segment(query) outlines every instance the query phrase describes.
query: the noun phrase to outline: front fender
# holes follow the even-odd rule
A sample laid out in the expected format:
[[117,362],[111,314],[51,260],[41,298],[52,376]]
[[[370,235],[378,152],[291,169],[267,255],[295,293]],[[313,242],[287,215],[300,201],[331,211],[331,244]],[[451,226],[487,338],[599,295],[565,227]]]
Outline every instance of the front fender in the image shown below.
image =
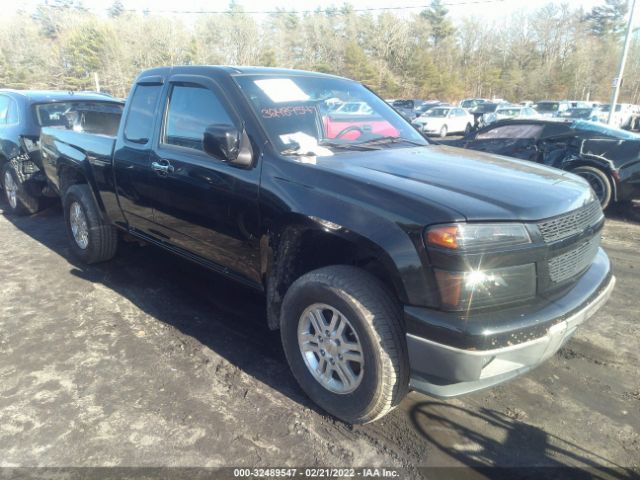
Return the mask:
[[315,188],[311,188],[284,180],[276,180],[267,192],[264,188],[261,193],[263,209],[262,216],[264,221],[263,228],[274,232],[282,231],[296,219],[340,237],[375,252],[376,257],[383,265],[401,300],[404,304],[427,306],[437,305],[436,291],[427,269],[428,259],[422,247],[422,233],[425,225],[416,225],[410,219],[389,213],[395,208],[382,209],[373,205],[354,201],[353,197],[345,196]]

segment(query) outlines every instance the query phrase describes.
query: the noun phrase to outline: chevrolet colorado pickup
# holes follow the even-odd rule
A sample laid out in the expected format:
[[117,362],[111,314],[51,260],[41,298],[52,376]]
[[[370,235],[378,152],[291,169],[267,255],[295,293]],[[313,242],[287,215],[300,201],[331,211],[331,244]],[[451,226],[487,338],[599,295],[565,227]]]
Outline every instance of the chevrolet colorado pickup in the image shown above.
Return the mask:
[[[604,221],[601,207],[587,183],[575,175],[544,166],[483,153],[430,144],[397,112],[360,83],[329,75],[280,69],[207,66],[186,66],[146,70],[134,82],[116,137],[52,128],[42,129],[41,142],[44,170],[52,188],[61,194],[71,250],[87,263],[106,261],[115,255],[120,231],[207,267],[266,294],[268,327],[280,330],[283,348],[293,375],[310,398],[330,414],[350,423],[368,423],[388,413],[410,389],[439,397],[451,397],[495,385],[528,371],[554,354],[584,320],[594,314],[610,296],[615,280],[599,240]],[[336,105],[364,102],[369,108],[347,113]]]
[[48,188],[42,168],[38,142],[41,127],[54,126],[65,126],[76,131],[85,131],[93,133],[115,133],[124,103],[107,95],[97,93],[0,89],[0,185],[4,191],[10,213],[18,215],[25,215],[37,212],[48,197],[55,197],[55,193]]

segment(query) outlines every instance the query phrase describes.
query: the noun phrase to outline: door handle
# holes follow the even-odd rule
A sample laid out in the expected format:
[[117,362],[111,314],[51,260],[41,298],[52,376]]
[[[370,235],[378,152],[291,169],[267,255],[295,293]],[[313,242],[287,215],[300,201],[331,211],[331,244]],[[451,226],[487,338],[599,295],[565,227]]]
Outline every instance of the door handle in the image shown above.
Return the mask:
[[163,163],[156,162],[152,162],[151,167],[154,171],[164,176],[165,175],[169,174],[174,172],[174,168],[169,162],[165,161],[163,161]]

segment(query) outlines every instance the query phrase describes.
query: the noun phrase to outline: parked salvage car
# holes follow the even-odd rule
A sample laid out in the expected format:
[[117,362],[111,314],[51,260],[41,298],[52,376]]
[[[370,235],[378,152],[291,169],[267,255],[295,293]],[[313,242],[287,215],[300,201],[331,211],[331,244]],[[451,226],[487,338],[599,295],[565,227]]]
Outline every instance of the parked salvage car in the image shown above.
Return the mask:
[[490,113],[494,112],[501,104],[485,102],[487,103],[482,103],[470,109],[469,112],[473,117],[474,120],[473,125],[474,128],[481,128],[485,126],[483,122],[483,116]]
[[483,114],[482,119],[482,124],[486,126],[491,124],[499,120],[507,119],[528,118],[537,118],[541,116],[533,108],[517,105],[500,105],[492,112]]
[[557,117],[558,115],[572,107],[570,103],[566,101],[559,102],[557,101],[538,101],[533,107],[541,116],[546,117]]
[[[595,122],[602,121],[603,116],[602,115],[603,111],[598,107],[586,106],[588,107],[580,107],[570,108],[560,113],[557,117],[564,119],[578,119],[587,120]],[[605,117],[604,123],[606,123],[606,119]]]
[[399,99],[393,101],[391,105],[400,113],[407,119],[410,121],[418,116],[420,113],[417,109],[426,102],[425,100],[415,99]]
[[101,94],[46,91],[8,90],[0,90],[0,172],[1,184],[8,202],[8,208],[12,213],[24,215],[37,212],[43,200],[48,196],[55,196],[52,191],[46,188],[46,182],[42,167],[38,141],[41,127],[46,126],[57,126],[71,128],[77,131],[88,131],[96,133],[115,134],[123,107],[123,102]]
[[436,107],[429,110],[424,114],[417,118],[411,123],[420,131],[428,135],[438,135],[445,138],[448,134],[455,133],[467,133],[471,131],[474,121],[473,116],[460,107]]
[[[636,107],[630,104],[616,104],[615,110],[613,116],[613,126],[624,129],[630,129],[635,128],[639,116]],[[609,116],[611,109],[611,104],[604,104],[599,107],[598,114],[598,121],[604,123],[608,123]]]
[[586,179],[596,194],[603,208],[607,208],[612,202],[630,203],[634,199],[640,199],[640,135],[610,127],[604,124],[581,120],[564,122],[543,120],[508,120],[499,122],[470,134],[460,140],[448,141],[447,144],[475,150],[509,156],[531,161],[570,171]]
[[341,105],[334,110],[335,114],[354,115],[359,115],[363,116],[370,115],[374,112],[373,111],[366,102],[346,102]]
[[461,101],[460,100],[459,106],[465,110],[469,110],[479,105],[484,103],[491,102],[491,101],[486,99],[480,98],[468,98]]
[[[42,129],[41,141],[46,175],[52,187],[61,194],[71,251],[86,263],[105,261],[115,256],[119,231],[198,263],[265,294],[268,326],[279,330],[287,361],[299,385],[321,408],[350,423],[362,423],[377,420],[397,405],[409,389],[447,398],[495,385],[528,371],[555,353],[583,321],[605,303],[615,282],[606,253],[599,247],[604,218],[599,204],[585,181],[568,173],[540,165],[431,144],[389,106],[360,83],[329,75],[280,69],[240,67],[186,66],[145,70],[135,81],[116,137],[49,128]],[[320,113],[327,97],[367,103],[373,112],[368,118]]]

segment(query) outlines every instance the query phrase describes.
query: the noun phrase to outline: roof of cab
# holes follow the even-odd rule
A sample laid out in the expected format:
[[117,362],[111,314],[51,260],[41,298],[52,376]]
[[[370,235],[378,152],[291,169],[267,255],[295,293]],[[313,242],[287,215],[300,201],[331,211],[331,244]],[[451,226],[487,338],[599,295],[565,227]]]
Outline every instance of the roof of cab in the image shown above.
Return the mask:
[[11,94],[25,98],[31,103],[54,102],[59,102],[75,100],[105,101],[122,103],[122,100],[105,93],[91,92],[55,91],[57,90],[26,90],[4,89],[0,89],[0,93]]
[[224,74],[232,76],[243,75],[285,75],[325,77],[330,78],[345,78],[329,74],[310,71],[291,69],[268,67],[242,66],[210,65],[181,65],[183,66],[162,67],[158,67],[145,70],[138,75],[138,80],[147,77],[155,75],[186,74],[195,73]]

